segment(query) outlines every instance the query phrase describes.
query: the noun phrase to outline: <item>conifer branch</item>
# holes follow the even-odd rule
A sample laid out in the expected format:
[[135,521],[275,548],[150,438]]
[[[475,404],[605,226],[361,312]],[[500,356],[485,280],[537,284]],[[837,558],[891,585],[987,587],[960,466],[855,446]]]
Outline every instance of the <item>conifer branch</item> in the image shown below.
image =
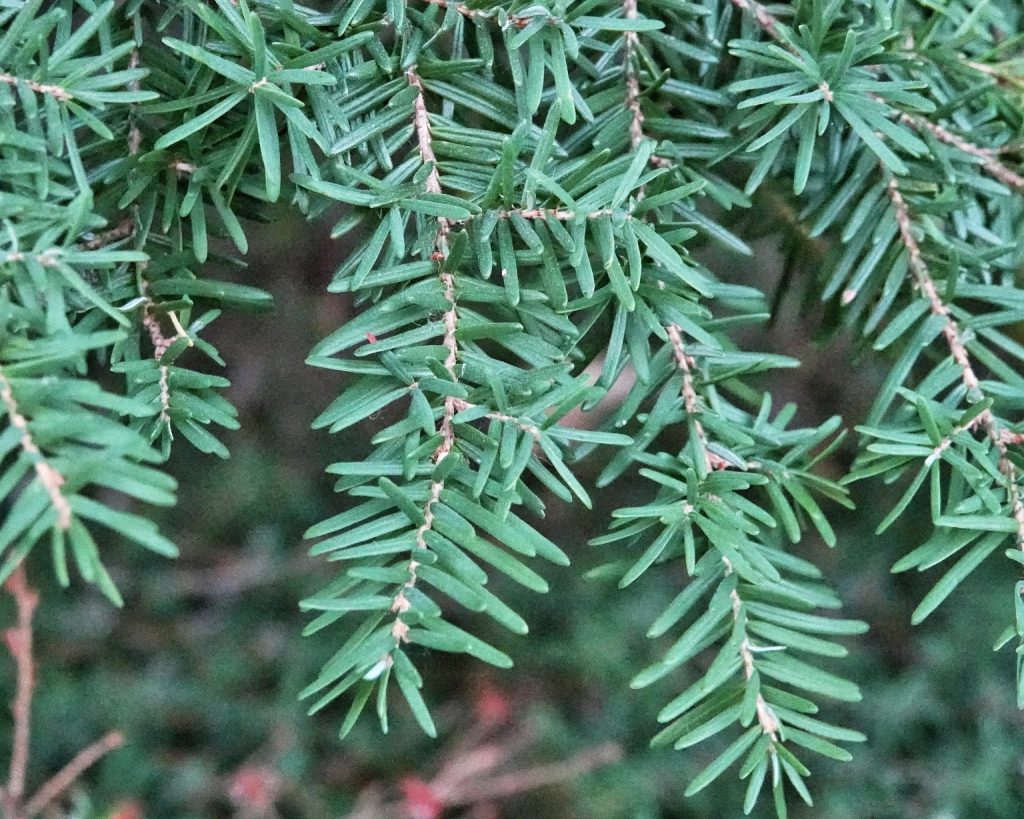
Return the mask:
[[65,531],[70,528],[72,520],[72,509],[61,488],[65,482],[63,475],[49,463],[34,440],[29,429],[27,420],[21,412],[14,396],[10,382],[4,372],[0,371],[0,398],[6,410],[10,423],[21,432],[20,447],[33,464],[37,480],[50,499],[50,503],[56,514],[56,525],[60,530]]
[[[478,214],[473,214],[466,218],[446,220],[450,229],[451,225],[465,225],[477,222],[485,215],[504,220],[515,218],[521,218],[530,221],[543,221],[551,219],[563,222],[574,220],[581,217],[590,221],[613,215],[628,221],[634,218],[632,214],[622,209],[601,208],[583,213],[561,208],[513,208],[511,209],[485,210]],[[669,164],[667,160],[659,157],[651,157],[651,164]]]
[[[952,357],[961,370],[961,379],[968,395],[983,397],[983,392],[960,329],[949,308],[942,300],[913,231],[911,213],[895,177],[891,177],[887,187],[888,196],[892,204],[901,240],[908,254],[908,265],[915,278],[917,287],[928,302],[930,311],[944,320],[942,332]],[[1022,500],[1016,468],[1009,456],[1008,441],[1014,440],[1013,433],[1003,429],[991,408],[986,408],[975,418],[974,423],[982,427],[996,448],[999,457],[998,464],[1000,472],[1006,477],[1012,515],[1018,526],[1016,538],[1019,547],[1024,550],[1024,500]]]
[[[1010,187],[1019,190],[1024,190],[1024,177],[997,159],[994,151],[980,147],[943,127],[923,117],[904,112],[898,115],[898,120],[920,131],[926,130],[939,140],[981,160],[983,169],[996,179]],[[751,15],[768,36],[792,52],[794,48],[782,37],[778,27],[780,21],[756,0],[732,0],[734,6]],[[833,92],[827,83],[823,81],[819,87],[826,101],[831,102],[833,98]],[[978,70],[985,70],[980,64],[968,63]],[[877,94],[871,94],[872,98],[884,102]]]

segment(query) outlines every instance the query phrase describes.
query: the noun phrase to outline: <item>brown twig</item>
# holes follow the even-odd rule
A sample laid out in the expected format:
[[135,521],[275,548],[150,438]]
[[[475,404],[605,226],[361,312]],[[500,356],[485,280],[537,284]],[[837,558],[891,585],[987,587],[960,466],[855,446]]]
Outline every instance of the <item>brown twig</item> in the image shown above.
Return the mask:
[[[625,31],[623,36],[624,46],[624,66],[626,85],[626,107],[631,112],[630,133],[630,147],[635,151],[643,141],[644,137],[643,127],[644,123],[644,116],[641,108],[639,79],[633,64],[634,53],[639,44],[637,31]],[[637,0],[623,0],[623,6],[624,14],[627,20],[635,20],[638,16]]]
[[[413,122],[418,148],[422,162],[432,166],[425,183],[427,193],[441,193],[442,191],[436,164],[436,157],[434,151],[428,113],[426,107],[422,83],[415,70],[411,69],[406,72],[407,81],[418,91],[414,99]],[[440,229],[439,236],[447,233],[447,220],[443,217],[439,217],[438,221]]]
[[82,750],[56,774],[47,781],[25,805],[22,812],[23,819],[31,819],[45,809],[78,780],[85,771],[108,753],[122,746],[126,738],[121,731],[111,731]]
[[91,239],[80,243],[80,247],[87,250],[94,250],[99,249],[120,240],[131,237],[134,233],[135,229],[134,219],[130,216],[125,218],[115,226],[96,235]]
[[6,410],[10,424],[21,432],[20,444],[23,451],[33,463],[36,475],[36,479],[47,493],[56,515],[56,523],[59,529],[66,531],[71,526],[72,512],[70,504],[61,489],[65,481],[63,475],[49,463],[33,439],[28,427],[28,421],[20,411],[7,376],[0,370],[0,399]]
[[[170,338],[164,336],[159,320],[155,314],[158,304],[148,295],[148,282],[144,276],[145,262],[138,264],[139,292],[146,300],[143,309],[143,326],[149,334],[154,350],[154,356],[159,366],[159,398],[161,409],[159,417],[162,424],[170,425],[170,406],[169,367],[159,363],[167,349],[180,338],[187,338],[189,347],[194,346],[194,342],[180,323],[174,311],[168,311],[168,316],[175,329],[175,335]],[[142,134],[135,121],[136,104],[129,107],[130,124],[127,148],[130,157],[137,156],[141,148]],[[171,162],[170,168],[180,174],[194,173],[197,169],[193,163],[176,160]],[[138,218],[138,205],[133,203],[130,216],[121,224],[128,224],[127,235],[134,235],[136,222]],[[137,68],[140,64],[139,48],[135,46],[131,53],[128,67]],[[137,79],[128,84],[131,90],[138,91],[142,83]]]
[[963,382],[969,393],[979,391],[979,381],[969,358],[959,327],[950,314],[949,308],[942,300],[923,257],[920,246],[913,232],[911,215],[896,178],[892,176],[887,187],[888,195],[892,204],[901,240],[908,253],[908,265],[915,278],[917,286],[928,302],[932,313],[945,319],[942,331],[954,359],[961,368]]
[[477,738],[455,751],[451,758],[432,779],[426,780],[408,776],[399,786],[406,796],[400,803],[385,801],[379,786],[369,786],[358,798],[355,810],[346,819],[379,819],[408,817],[419,809],[424,816],[438,816],[449,808],[463,808],[486,804],[521,793],[560,783],[574,780],[599,767],[617,762],[622,758],[623,751],[617,744],[609,743],[586,749],[569,759],[500,773],[496,771],[529,747],[529,737],[521,732],[506,737],[482,742]]
[[19,564],[3,586],[14,600],[16,609],[16,624],[4,631],[4,640],[15,663],[16,677],[15,695],[11,707],[14,725],[8,781],[2,792],[2,802],[7,819],[31,819],[47,807],[80,777],[83,772],[110,751],[120,746],[125,739],[120,732],[114,731],[82,750],[62,769],[45,783],[34,796],[24,802],[26,778],[29,757],[31,728],[31,711],[36,679],[36,668],[33,653],[33,619],[39,600],[38,593],[28,585],[24,564]]
[[460,14],[470,19],[485,18],[490,18],[492,15],[491,11],[479,9],[471,9],[465,3],[451,2],[448,0],[422,0],[429,5],[435,5],[444,9],[453,8]]
[[[909,268],[915,279],[917,288],[928,302],[931,313],[944,319],[942,332],[952,357],[961,370],[961,380],[968,394],[982,395],[980,381],[975,371],[959,326],[939,294],[913,230],[911,213],[895,177],[889,180],[887,188],[902,243],[907,251]],[[1021,498],[1018,474],[1008,452],[1009,444],[1018,442],[1017,434],[1003,428],[991,409],[986,409],[976,417],[973,423],[982,427],[996,448],[999,457],[998,464],[1000,472],[1006,476],[1012,514],[1018,525],[1017,540],[1019,548],[1024,549],[1024,502]]]
[[[193,346],[193,341],[173,311],[168,311],[168,316],[175,328],[175,334],[172,338],[165,336],[159,321],[155,314],[156,303],[148,297],[143,309],[143,325],[148,332],[154,349],[153,357],[159,364],[159,398],[161,406],[160,419],[162,423],[169,423],[170,398],[169,375],[169,366],[159,363],[170,346],[179,339],[184,338],[188,340],[188,346]],[[143,280],[143,288],[145,291],[145,280]]]
[[[755,699],[755,711],[757,719],[763,733],[771,738],[774,744],[778,739],[779,722],[772,708],[765,700],[759,691]],[[748,637],[744,635],[739,650],[745,677],[748,683],[755,673],[754,656],[754,649]],[[734,622],[739,622],[742,615],[742,601],[735,588],[730,595]],[[727,574],[732,571],[731,563],[723,557]]]
[[945,128],[924,118],[903,113],[899,117],[900,121],[910,125],[918,130],[926,130],[939,140],[948,144],[969,155],[980,159],[983,169],[997,180],[1016,190],[1024,190],[1024,177],[1007,166],[996,158],[996,152],[990,149],[982,148],[951,132]]
[[4,72],[0,72],[0,83],[4,83],[12,86],[22,85],[37,93],[51,96],[62,103],[73,99],[73,95],[65,89],[59,86],[50,84],[42,84],[32,80],[18,77]]
[[5,584],[5,588],[14,600],[16,608],[16,626],[4,630],[4,640],[16,666],[16,684],[15,695],[11,705],[14,726],[8,780],[4,793],[5,809],[11,817],[18,815],[24,792],[30,744],[31,707],[35,683],[35,667],[32,651],[32,621],[38,602],[38,594],[28,586],[24,565],[18,565]]
[[[496,10],[486,9],[474,9],[463,3],[450,0],[422,0],[429,5],[434,5],[445,9],[452,8],[461,15],[471,20],[482,19],[491,20],[496,18]],[[523,28],[531,22],[534,17],[512,14],[508,14],[506,18],[510,24],[518,28]],[[553,18],[548,17],[549,22],[558,22]]]
[[692,422],[694,433],[703,456],[705,467],[707,472],[729,468],[729,462],[710,450],[708,437],[704,428],[698,417],[701,411],[699,397],[693,382],[692,369],[695,363],[686,351],[680,327],[675,324],[670,324],[665,327],[671,343],[677,367],[682,377],[681,391],[685,410]]
[[[457,326],[457,311],[454,275],[442,269],[448,254],[447,238],[450,230],[450,221],[443,217],[438,217],[434,251],[431,258],[443,266],[439,274],[444,296],[449,305],[443,316],[445,330],[442,343],[447,352],[444,366],[453,382],[458,383],[457,367],[458,349],[456,334]],[[421,160],[432,165],[426,181],[426,190],[431,193],[442,193],[433,147],[431,131],[421,82],[414,69],[406,72],[408,83],[418,90],[414,100],[413,124]],[[418,564],[415,552],[407,564],[408,578],[392,601],[391,610],[396,616],[391,632],[396,641],[396,646],[407,640],[409,628],[400,616],[411,607],[405,592],[416,585]],[[459,410],[454,396],[446,396],[439,429],[441,441],[434,452],[432,460],[436,464],[448,457],[455,445],[453,418]],[[423,522],[415,532],[416,549],[427,549],[426,535],[434,525],[434,507],[439,503],[446,482],[442,479],[432,481],[428,498],[423,508]],[[382,660],[386,665],[391,659],[389,655]]]
[[[641,106],[641,91],[639,79],[634,63],[634,56],[639,44],[638,32],[630,30],[623,33],[623,65],[626,85],[625,104],[630,114],[629,139],[631,150],[636,151],[645,138],[644,127],[645,118]],[[623,12],[626,19],[635,20],[639,17],[637,0],[623,0]],[[663,168],[671,166],[671,162],[665,158],[652,155],[649,160],[650,164]],[[644,192],[642,187],[637,194],[638,201],[643,198]]]
[[[560,221],[571,221],[579,215],[576,211],[560,209],[544,208],[532,208],[530,209],[515,209],[498,211],[498,218],[507,219],[517,216],[529,220],[537,220],[554,219]],[[613,209],[606,208],[584,213],[587,219],[596,219],[616,213]]]
[[154,356],[157,360],[161,359],[171,345],[182,338],[188,339],[188,346],[194,346],[192,340],[176,315],[173,311],[167,311],[168,317],[175,329],[175,335],[171,337],[165,336],[155,312],[158,305],[150,299],[145,305],[145,311],[143,319],[143,323],[149,334],[154,350]]
[[780,42],[784,42],[778,28],[779,20],[773,15],[760,3],[755,0],[732,0],[734,6],[750,15],[765,32],[773,39]]
[[622,758],[622,748],[616,744],[608,743],[584,751],[570,759],[515,771],[495,777],[469,780],[449,794],[445,801],[446,805],[455,807],[503,798],[549,785],[573,780],[599,767],[616,762]]
[[[138,155],[141,146],[142,134],[135,121],[136,104],[132,104],[129,108],[129,122],[128,151],[129,155],[133,157]],[[129,62],[129,69],[136,69],[140,64],[140,57],[138,44],[132,49]],[[141,81],[136,79],[130,82],[129,87],[133,91],[139,91],[141,87]]]
[[[530,436],[536,441],[539,441],[541,435],[540,428],[531,422],[525,421],[520,418],[496,411],[487,411],[483,417],[491,420],[495,420],[515,426]],[[460,412],[476,408],[480,406],[458,398],[453,399],[456,411]]]
[[979,72],[995,78],[997,82],[1011,85],[1019,89],[1024,89],[1024,77],[1017,76],[1009,73],[994,66],[979,62],[967,60],[966,64],[970,67]]
[[[471,215],[465,218],[446,220],[450,229],[451,225],[465,225],[480,220],[483,215],[495,216],[499,219],[507,220],[517,217],[532,221],[541,221],[552,219],[559,221],[571,221],[579,217],[593,220],[612,215],[617,215],[628,221],[633,218],[632,214],[623,209],[603,208],[585,212],[580,212],[559,208],[511,208],[513,209],[484,210],[480,213]],[[652,164],[667,165],[668,161],[658,157],[651,157]]]

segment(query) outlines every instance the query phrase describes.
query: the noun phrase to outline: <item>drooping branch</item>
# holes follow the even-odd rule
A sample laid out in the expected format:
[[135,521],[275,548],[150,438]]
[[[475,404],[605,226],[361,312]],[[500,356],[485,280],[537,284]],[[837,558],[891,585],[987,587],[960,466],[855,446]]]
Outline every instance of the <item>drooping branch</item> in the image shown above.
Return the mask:
[[[155,312],[157,305],[148,294],[148,281],[145,276],[145,262],[137,266],[138,283],[140,293],[146,300],[143,309],[143,326],[147,331],[154,349],[153,356],[159,366],[159,381],[160,421],[170,429],[170,374],[169,367],[161,363],[163,355],[173,342],[183,336],[188,339],[189,346],[193,345],[192,340],[181,326],[174,311],[169,311],[169,316],[176,330],[176,335],[169,339],[165,337]],[[137,106],[133,104],[129,109],[129,123],[127,148],[129,156],[136,157],[141,149],[142,135],[136,121]],[[132,204],[131,215],[126,221],[129,226],[129,235],[134,235],[135,227],[138,217],[138,204]],[[140,55],[138,46],[132,49],[128,68],[137,68],[140,64]],[[132,91],[139,91],[141,87],[141,80],[135,79],[128,85]]]
[[[672,346],[674,357],[682,378],[682,395],[686,412],[693,425],[693,430],[708,473],[721,467],[716,461],[717,456],[711,452],[705,430],[699,419],[700,403],[692,378],[692,359],[687,355],[679,325],[671,324],[665,328]],[[645,138],[643,129],[644,119],[639,100],[640,92],[638,79],[633,64],[633,53],[638,44],[636,31],[628,31],[624,33],[626,89],[626,107],[631,112],[630,133],[631,148],[635,151]],[[623,6],[626,19],[636,19],[638,15],[637,0],[624,0]],[[638,196],[644,195],[642,188]]]
[[[139,294],[145,299],[142,314],[142,323],[150,338],[153,348],[153,357],[159,365],[159,381],[160,421],[170,427],[170,371],[168,366],[160,363],[166,350],[177,340],[185,338],[189,347],[195,346],[192,338],[181,324],[176,313],[172,310],[165,311],[175,330],[174,336],[168,338],[163,332],[157,312],[160,305],[148,294],[149,282],[145,275],[147,262],[137,263],[137,278]],[[127,148],[130,157],[137,157],[141,148],[142,134],[137,124],[137,105],[132,103],[129,107],[129,122]],[[125,236],[134,236],[137,227],[139,207],[137,203],[131,205],[131,214],[120,225],[106,233],[111,234],[118,230]],[[198,169],[193,163],[173,159],[168,166],[177,174],[192,174]],[[130,53],[129,69],[137,69],[141,64],[138,44]],[[136,92],[141,89],[141,80],[133,79],[129,84],[129,89]]]
[[[962,382],[968,394],[982,395],[981,385],[969,355],[962,332],[948,306],[943,301],[922,253],[920,245],[914,234],[911,213],[895,177],[888,182],[887,190],[893,209],[901,240],[908,254],[908,266],[915,279],[917,288],[928,302],[931,313],[944,319],[942,333],[952,357],[960,369]],[[1018,527],[1017,536],[1018,546],[1024,550],[1024,502],[1021,498],[1019,479],[1016,468],[1009,456],[1008,445],[1015,440],[1015,434],[1004,428],[989,407],[975,417],[974,424],[982,427],[996,448],[999,458],[999,470],[1006,478],[1012,513]]]

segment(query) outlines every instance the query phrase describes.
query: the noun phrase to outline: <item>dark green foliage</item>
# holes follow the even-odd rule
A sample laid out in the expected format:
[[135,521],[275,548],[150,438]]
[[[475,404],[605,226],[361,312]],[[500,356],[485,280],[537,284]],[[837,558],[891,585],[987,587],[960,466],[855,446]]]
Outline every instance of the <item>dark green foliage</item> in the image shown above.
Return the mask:
[[[317,614],[305,631],[337,634],[339,649],[305,690],[314,711],[345,695],[344,736],[369,704],[386,731],[396,691],[427,734],[436,733],[417,664],[426,650],[467,654],[498,667],[512,665],[505,650],[478,637],[484,617],[522,635],[529,623],[488,586],[495,574],[544,593],[544,564],[568,564],[564,550],[535,527],[551,502],[592,504],[578,461],[602,454],[598,487],[638,477],[649,490],[645,502],[613,510],[610,529],[594,541],[610,558],[595,574],[627,587],[648,571],[672,571],[681,588],[648,632],[675,640],[632,684],[638,689],[667,677],[675,681],[655,742],[687,748],[726,731],[725,748],[688,786],[694,794],[736,763],[747,784],[745,812],[768,790],[780,816],[792,791],[809,803],[807,752],[843,760],[863,735],[818,715],[819,702],[859,700],[859,689],[832,668],[863,623],[830,615],[841,603],[799,545],[807,530],[834,546],[828,515],[855,479],[912,480],[878,530],[901,518],[918,493],[929,495],[933,532],[893,570],[925,569],[956,557],[912,616],[920,622],[997,549],[1023,564],[1021,343],[1003,329],[1024,319],[1015,277],[1021,268],[1020,83],[1015,78],[1021,10],[1009,0],[984,5],[807,0],[775,9],[750,0],[527,2],[347,0],[317,10],[285,2],[174,1],[163,6],[13,3],[0,15],[0,159],[6,171],[0,206],[7,226],[0,391],[11,424],[0,441],[12,464],[0,483],[12,501],[0,538],[9,569],[49,532],[59,576],[66,582],[66,539],[82,574],[116,597],[85,524],[102,524],[164,554],[174,549],[143,520],[83,493],[95,484],[153,503],[172,502],[173,482],[154,468],[179,436],[203,452],[228,453],[209,428],[237,426],[222,378],[201,371],[201,356],[222,363],[201,333],[222,307],[269,307],[263,291],[199,274],[249,248],[244,225],[284,198],[312,217],[343,207],[332,234],[349,248],[328,289],[351,297],[358,313],[313,349],[308,363],[349,376],[313,425],[344,434],[373,422],[367,455],[329,466],[347,500],[339,513],[308,529],[315,553],[340,564],[334,579],[301,605]],[[853,471],[839,481],[816,470],[843,438],[839,419],[800,428],[793,404],[777,409],[765,387],[795,360],[739,347],[774,309],[730,269],[753,263],[742,209],[789,230],[793,261],[821,256],[799,286],[828,307],[827,330],[847,330],[893,363],[860,432],[864,445]],[[1024,602],[1009,578],[1006,641],[1024,638]]]

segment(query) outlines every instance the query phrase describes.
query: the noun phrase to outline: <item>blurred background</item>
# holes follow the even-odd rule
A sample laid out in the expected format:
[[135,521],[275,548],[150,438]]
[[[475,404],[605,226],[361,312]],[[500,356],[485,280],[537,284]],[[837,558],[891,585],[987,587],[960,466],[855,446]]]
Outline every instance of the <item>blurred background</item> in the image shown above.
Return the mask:
[[[658,709],[689,682],[686,669],[639,693],[627,681],[664,649],[642,635],[679,587],[681,569],[653,571],[623,594],[612,583],[584,581],[581,575],[608,556],[586,541],[602,530],[612,509],[640,499],[645,488],[622,483],[595,497],[594,511],[553,502],[545,526],[575,561],[571,568],[546,567],[551,593],[540,596],[513,586],[500,592],[531,623],[530,637],[519,638],[473,621],[515,659],[515,669],[499,673],[466,658],[439,654],[425,664],[440,739],[425,739],[397,698],[390,736],[383,738],[370,718],[339,743],[340,706],[309,718],[295,696],[336,649],[337,629],[303,639],[297,601],[329,580],[335,567],[307,557],[302,531],[341,507],[322,468],[359,450],[369,430],[334,436],[310,431],[309,422],[336,394],[342,375],[303,366],[308,349],[347,318],[348,298],[324,293],[344,248],[328,240],[326,226],[311,227],[282,213],[271,229],[255,231],[248,269],[217,273],[266,288],[277,300],[274,315],[226,314],[208,333],[224,357],[243,428],[222,437],[233,454],[225,462],[179,445],[170,467],[180,482],[179,506],[162,513],[162,527],[181,546],[182,558],[172,563],[119,543],[103,543],[105,559],[127,602],[118,612],[90,587],[55,588],[45,549],[31,556],[27,571],[43,597],[35,624],[39,671],[29,783],[37,786],[83,747],[110,729],[122,729],[128,742],[89,771],[67,800],[71,816],[117,819],[216,817],[332,817],[638,819],[739,816],[744,786],[732,770],[695,798],[683,799],[686,784],[716,755],[715,743],[682,752],[648,747]],[[1012,652],[992,653],[991,642],[1008,619],[1013,566],[994,559],[981,569],[923,627],[910,628],[909,614],[937,576],[891,575],[888,567],[926,532],[926,510],[879,538],[872,532],[894,496],[889,489],[855,485],[858,514],[832,509],[841,544],[832,552],[811,538],[797,548],[821,566],[846,603],[844,615],[869,621],[871,632],[848,643],[851,653],[836,669],[861,683],[864,700],[831,710],[836,719],[869,735],[850,764],[815,758],[814,807],[794,811],[800,817],[1024,817],[1024,720],[1014,705]],[[777,321],[755,343],[802,358],[804,365],[767,385],[781,399],[799,401],[802,420],[813,424],[840,412],[851,427],[863,416],[886,363],[852,356],[848,341],[817,345],[813,340],[816,315],[801,306],[798,287],[786,283]],[[767,239],[756,262],[733,256],[714,266],[771,291],[780,275],[763,261],[779,242]],[[8,702],[13,688],[13,664],[0,657],[0,695]],[[825,468],[841,474],[854,455],[850,440]],[[7,712],[0,723],[0,749],[10,748]],[[11,622],[14,607],[3,597],[0,621]]]

